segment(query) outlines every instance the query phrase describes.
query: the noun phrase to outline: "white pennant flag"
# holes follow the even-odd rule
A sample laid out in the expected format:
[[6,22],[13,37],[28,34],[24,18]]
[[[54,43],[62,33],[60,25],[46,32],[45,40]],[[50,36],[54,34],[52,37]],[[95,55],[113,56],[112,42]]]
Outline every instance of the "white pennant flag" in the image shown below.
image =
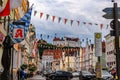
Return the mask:
[[10,0],[10,9],[14,9],[20,7],[22,3],[22,0]]

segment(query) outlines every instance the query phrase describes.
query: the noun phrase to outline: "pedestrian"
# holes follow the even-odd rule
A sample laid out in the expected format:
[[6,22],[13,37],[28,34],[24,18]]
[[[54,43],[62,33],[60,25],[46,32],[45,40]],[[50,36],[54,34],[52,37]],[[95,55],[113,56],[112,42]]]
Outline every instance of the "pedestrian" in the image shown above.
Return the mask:
[[21,76],[21,80],[25,80],[27,76],[26,77],[26,73],[25,70],[21,70],[21,74],[20,72]]
[[19,73],[22,71],[18,68],[17,72],[17,76],[18,80],[22,79],[21,78],[21,74]]
[[116,69],[114,67],[111,72],[111,73],[115,79],[116,76]]

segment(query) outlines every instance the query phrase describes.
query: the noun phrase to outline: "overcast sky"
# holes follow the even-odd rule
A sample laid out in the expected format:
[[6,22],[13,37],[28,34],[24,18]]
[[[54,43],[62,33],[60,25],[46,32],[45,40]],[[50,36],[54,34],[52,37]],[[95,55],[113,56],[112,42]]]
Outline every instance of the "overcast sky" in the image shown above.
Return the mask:
[[[31,23],[36,27],[37,38],[40,38],[41,33],[42,35],[42,37],[47,40],[47,39],[52,40],[56,33],[57,38],[58,37],[62,37],[66,36],[75,37],[79,37],[81,39],[90,38],[88,39],[94,40],[94,33],[97,32],[101,32],[103,37],[109,33],[110,31],[110,27],[107,28],[107,24],[108,26],[111,20],[112,19],[106,19],[102,17],[105,13],[105,12],[101,11],[105,8],[109,7],[113,7],[113,2],[112,4],[111,0],[29,0],[31,4],[34,3],[34,9],[33,11]],[[51,18],[52,16],[56,16],[54,23]],[[61,21],[59,24],[58,21],[58,17],[61,17]],[[65,18],[69,20],[67,22],[65,25],[64,20]],[[49,14],[49,16],[48,20],[46,20],[46,14]],[[120,1],[116,0],[116,1],[118,4],[119,7],[120,5]],[[42,11],[43,15],[40,19],[40,14]],[[103,24],[102,30],[101,31],[100,24]],[[34,11],[37,11],[36,15],[34,15]],[[80,21],[80,25],[78,25],[77,21]],[[71,24],[71,20],[73,20],[72,27]],[[82,24],[85,22],[86,22],[86,24]],[[88,24],[91,23],[92,23],[92,25]],[[49,38],[47,37],[49,34]],[[94,25],[97,24],[99,25]]]

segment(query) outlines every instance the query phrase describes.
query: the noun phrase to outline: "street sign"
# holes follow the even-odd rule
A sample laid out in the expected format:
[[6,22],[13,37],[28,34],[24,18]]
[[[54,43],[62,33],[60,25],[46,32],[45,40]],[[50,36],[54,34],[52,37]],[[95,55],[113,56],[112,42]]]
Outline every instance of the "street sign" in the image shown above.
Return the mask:
[[[103,9],[103,12],[108,13],[102,16],[105,18],[108,19],[113,19],[114,18],[113,13],[114,9],[113,11],[113,8],[107,8]],[[120,7],[118,7],[118,19],[120,19]]]
[[[113,14],[113,8],[111,7],[112,8],[107,8],[103,9],[103,12],[110,14]],[[120,15],[120,7],[118,7],[118,12]]]
[[[113,19],[113,17],[114,19],[113,14],[108,14],[110,13],[103,15],[104,18],[109,19]],[[118,19],[120,19],[120,14],[118,14]]]

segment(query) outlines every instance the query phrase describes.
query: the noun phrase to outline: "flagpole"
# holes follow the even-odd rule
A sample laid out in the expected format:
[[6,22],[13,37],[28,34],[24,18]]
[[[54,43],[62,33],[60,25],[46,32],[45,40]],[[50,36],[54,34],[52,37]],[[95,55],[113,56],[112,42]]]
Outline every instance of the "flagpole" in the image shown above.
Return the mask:
[[[13,80],[13,72],[14,74],[13,69],[13,62],[14,58],[13,60],[14,52],[14,48],[12,48],[12,52],[11,57],[12,55],[11,62],[12,60],[11,65],[11,80]],[[15,20],[15,9],[13,9],[13,13],[14,17],[13,18],[13,23]],[[10,27],[9,26],[9,28],[10,28]]]

